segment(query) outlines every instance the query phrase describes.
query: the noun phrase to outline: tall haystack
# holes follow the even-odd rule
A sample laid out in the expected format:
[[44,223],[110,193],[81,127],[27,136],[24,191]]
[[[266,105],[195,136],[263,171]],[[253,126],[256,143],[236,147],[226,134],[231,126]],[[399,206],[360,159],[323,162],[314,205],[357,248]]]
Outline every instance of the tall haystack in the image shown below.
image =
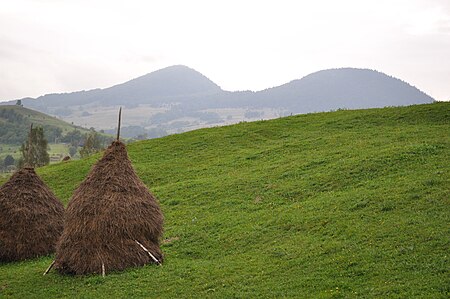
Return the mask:
[[60,272],[66,274],[78,274],[101,273],[120,270],[130,267],[162,262],[163,256],[159,246],[163,230],[163,216],[157,201],[137,175],[133,168],[124,144],[117,140],[112,143],[105,152],[103,158],[96,163],[87,177],[75,191],[68,205],[65,216],[64,231],[58,243],[56,251],[55,267]]
[[49,254],[55,251],[57,241],[63,230],[64,207],[42,180],[38,177],[33,168],[29,167],[25,167],[16,172],[12,176],[0,189],[0,261],[5,262],[23,260]]

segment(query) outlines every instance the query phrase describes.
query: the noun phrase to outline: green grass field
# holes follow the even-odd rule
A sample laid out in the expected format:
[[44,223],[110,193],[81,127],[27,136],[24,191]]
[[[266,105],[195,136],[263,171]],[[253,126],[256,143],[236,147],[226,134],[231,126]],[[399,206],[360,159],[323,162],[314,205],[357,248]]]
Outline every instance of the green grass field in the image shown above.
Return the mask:
[[[69,155],[69,145],[61,143],[53,144],[48,144],[48,152],[50,157],[54,157],[55,161],[51,160],[50,163],[57,163],[62,159],[60,158]],[[16,160],[20,159],[22,156],[19,145],[0,144],[0,161],[4,160],[7,155],[10,155]],[[78,155],[77,155],[76,159],[79,158]],[[58,161],[55,160],[58,159]]]
[[12,156],[16,159],[20,158],[21,154],[20,149],[20,145],[2,144],[0,142],[0,160],[4,160],[4,159],[7,155],[11,155]]
[[63,134],[73,130],[76,128],[83,132],[88,132],[88,130],[80,127],[77,127],[64,121],[59,119],[37,111],[24,107],[16,105],[7,105],[5,106],[0,106],[0,109],[13,112],[19,115],[23,116],[27,123],[32,123],[36,126],[44,126],[44,125],[48,126],[57,127],[61,129]]
[[[129,297],[168,298],[400,298],[450,298],[450,174],[450,103],[437,103],[418,106],[311,114],[195,131],[128,145],[129,155],[138,174],[160,201],[165,217],[165,240],[162,246],[166,259],[162,267],[151,265],[108,275],[80,277],[62,276],[55,272],[41,276],[54,257],[0,265],[0,298],[125,298]],[[65,204],[100,155],[88,159],[51,165],[37,170],[39,174]]]

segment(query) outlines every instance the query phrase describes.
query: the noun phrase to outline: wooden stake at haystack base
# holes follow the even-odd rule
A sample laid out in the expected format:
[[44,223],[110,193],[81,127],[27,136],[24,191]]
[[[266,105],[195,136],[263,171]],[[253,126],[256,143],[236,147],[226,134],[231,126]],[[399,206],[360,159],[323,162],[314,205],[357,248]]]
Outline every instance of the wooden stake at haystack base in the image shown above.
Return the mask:
[[55,263],[55,260],[52,261],[52,262],[46,270],[43,275],[46,276],[44,275],[48,274],[53,267]]
[[55,267],[60,273],[81,275],[95,273],[104,276],[111,271],[119,271],[131,267],[141,266],[152,263],[159,264],[163,262],[163,254],[160,248],[160,243],[163,231],[163,216],[157,200],[139,178],[133,168],[124,144],[120,140],[121,112],[120,108],[117,133],[117,137],[108,148],[101,159],[95,164],[86,178],[75,191],[67,206],[64,229],[56,250]]
[[136,239],[135,242],[146,252],[147,252],[152,259],[156,264],[161,265],[161,264],[157,258],[146,248],[139,242]]

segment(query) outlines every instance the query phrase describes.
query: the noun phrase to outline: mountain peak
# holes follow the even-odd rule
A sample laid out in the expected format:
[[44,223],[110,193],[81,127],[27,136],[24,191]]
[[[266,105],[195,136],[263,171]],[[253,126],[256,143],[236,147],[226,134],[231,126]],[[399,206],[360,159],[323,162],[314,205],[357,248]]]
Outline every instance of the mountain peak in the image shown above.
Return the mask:
[[220,92],[221,88],[208,78],[199,72],[193,69],[183,65],[173,65],[147,74],[129,81],[122,84],[111,87],[111,89],[122,88],[145,89],[147,94],[153,94],[161,96],[171,96],[197,94],[213,93]]

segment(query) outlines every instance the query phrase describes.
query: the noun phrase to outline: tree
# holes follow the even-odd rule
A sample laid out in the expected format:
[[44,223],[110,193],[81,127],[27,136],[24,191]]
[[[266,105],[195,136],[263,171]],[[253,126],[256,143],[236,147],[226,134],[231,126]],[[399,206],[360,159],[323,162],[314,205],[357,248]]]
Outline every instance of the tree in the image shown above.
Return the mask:
[[58,141],[62,136],[62,129],[58,127],[46,126],[44,129],[46,133],[47,139],[51,141],[50,142],[58,143]]
[[4,167],[9,167],[7,166],[13,165],[15,164],[15,160],[11,155],[7,155],[4,160],[3,163]]
[[77,147],[73,146],[72,145],[69,149],[69,154],[72,158],[76,155],[77,151]]
[[34,128],[32,127],[29,133],[26,141],[22,144],[21,149],[22,155],[22,159],[19,166],[27,165],[33,167],[38,167],[43,166],[49,164],[50,159],[47,151],[48,149],[48,144],[47,140],[44,135],[44,131],[42,127],[38,127]]
[[17,100],[16,105],[24,107],[23,106],[22,101],[21,100]]
[[84,158],[89,156],[101,150],[102,148],[100,137],[98,133],[94,131],[90,133],[89,133],[80,152],[81,157]]
[[69,143],[73,146],[75,146],[77,147],[81,142],[83,138],[83,136],[81,132],[79,130],[75,129],[74,130],[67,133],[66,135],[61,137],[60,141],[63,142]]

